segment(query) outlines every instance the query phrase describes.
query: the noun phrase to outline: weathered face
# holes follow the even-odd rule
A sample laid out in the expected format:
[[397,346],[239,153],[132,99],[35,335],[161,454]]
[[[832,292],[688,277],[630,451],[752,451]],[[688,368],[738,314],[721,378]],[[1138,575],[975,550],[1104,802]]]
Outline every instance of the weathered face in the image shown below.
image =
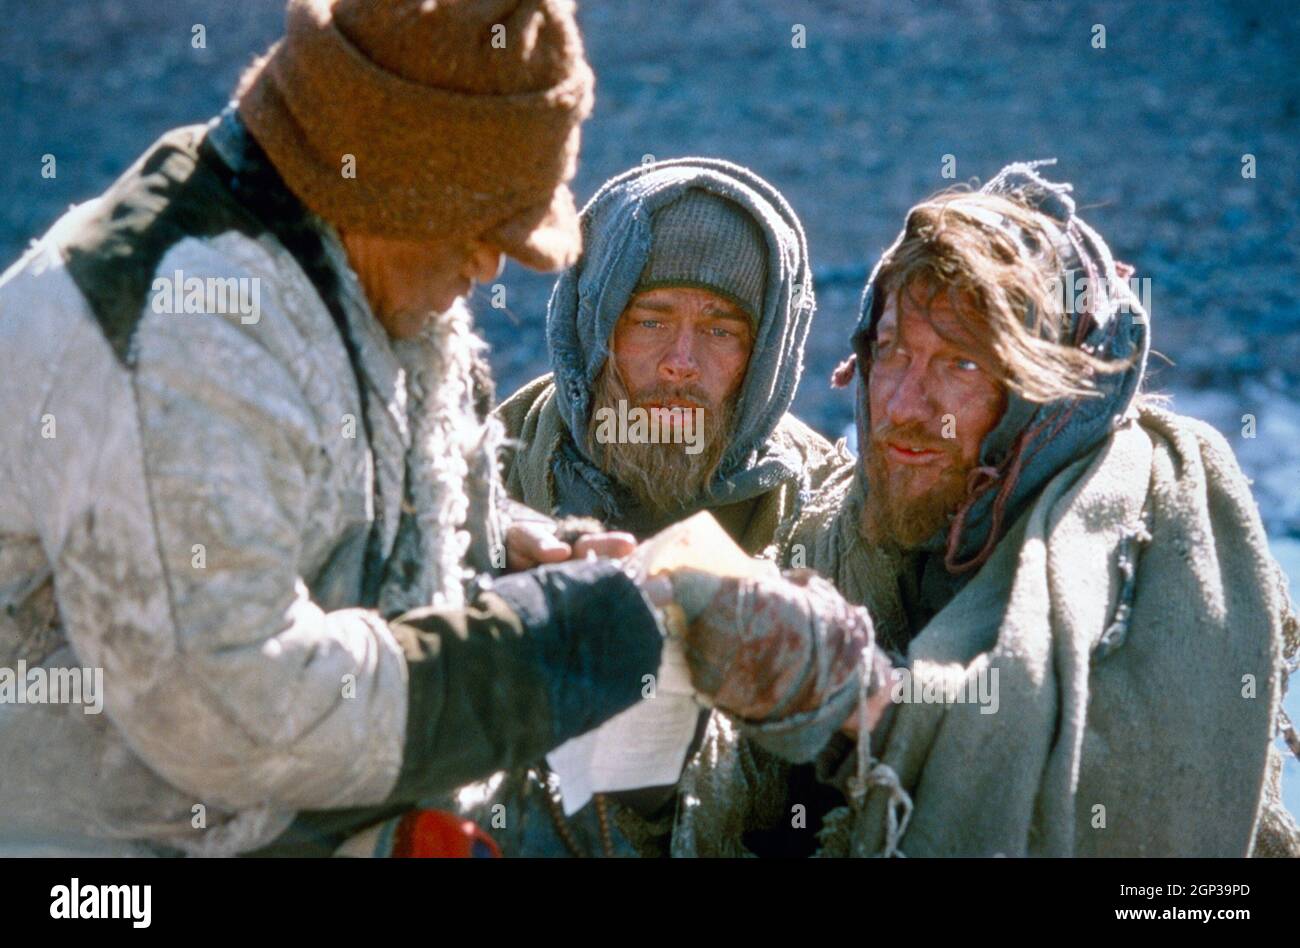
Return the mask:
[[[596,382],[588,439],[604,470],[633,491],[653,510],[672,511],[694,502],[704,493],[730,442],[733,417],[754,341],[750,321],[740,308],[714,293],[694,288],[660,288],[638,294],[627,306],[614,330],[610,355]],[[629,409],[646,409],[654,424],[674,437],[654,443],[602,438],[598,420],[609,412],[617,412],[621,402]]]
[[869,538],[910,550],[942,528],[965,495],[968,473],[977,465],[981,443],[998,422],[1006,406],[1005,392],[971,345],[962,345],[971,336],[944,292],[936,296],[926,312],[924,292],[889,295],[884,306],[872,347],[868,387],[869,439],[863,448],[869,487],[863,527]]
[[611,350],[619,372],[635,404],[644,408],[704,408],[706,417],[718,411],[726,400],[737,393],[743,381],[754,341],[751,321],[739,307],[709,290],[682,287],[663,287],[639,293],[630,301],[615,327]]
[[418,334],[433,315],[447,311],[457,299],[468,294],[474,283],[491,281],[500,274],[504,261],[501,250],[479,240],[435,241],[346,233],[342,238],[352,266],[356,272],[376,316],[392,338],[403,339]]

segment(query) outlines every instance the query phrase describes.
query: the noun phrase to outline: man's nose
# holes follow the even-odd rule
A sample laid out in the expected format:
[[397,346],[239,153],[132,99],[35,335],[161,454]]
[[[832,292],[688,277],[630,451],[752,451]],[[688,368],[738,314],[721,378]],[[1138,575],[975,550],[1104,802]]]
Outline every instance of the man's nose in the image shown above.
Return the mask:
[[488,244],[476,241],[471,246],[471,250],[462,274],[464,278],[480,283],[487,283],[499,277],[504,267],[505,257],[498,249]]
[[699,368],[694,351],[695,337],[689,326],[682,326],[674,337],[669,348],[660,361],[659,366],[660,375],[665,380],[678,383],[697,379],[699,375]]
[[887,418],[893,427],[900,427],[908,424],[929,423],[934,417],[937,410],[923,367],[913,363],[897,381],[892,391],[888,394],[886,405]]

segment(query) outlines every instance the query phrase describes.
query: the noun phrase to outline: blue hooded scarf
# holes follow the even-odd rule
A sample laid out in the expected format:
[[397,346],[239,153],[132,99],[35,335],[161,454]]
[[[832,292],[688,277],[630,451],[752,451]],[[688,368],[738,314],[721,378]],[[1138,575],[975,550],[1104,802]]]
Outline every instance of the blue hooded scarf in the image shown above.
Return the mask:
[[[644,164],[607,181],[582,211],[581,224],[584,252],[577,264],[561,275],[553,291],[547,313],[547,336],[559,412],[571,434],[586,432],[595,383],[608,356],[612,330],[632,297],[648,259],[652,242],[651,221],[655,211],[691,189],[701,189],[733,201],[753,217],[767,244],[767,280],[753,348],[737,405],[734,434],[706,496],[674,515],[673,519],[697,509],[741,502],[772,490],[782,482],[800,476],[800,460],[772,440],[772,434],[791,405],[802,371],[803,352],[815,305],[805,234],[792,209],[772,185],[742,166],[716,159],[685,158]],[[584,438],[570,436],[554,455],[553,468],[559,512],[591,514],[625,529],[652,529],[631,493],[602,472],[587,451]]]

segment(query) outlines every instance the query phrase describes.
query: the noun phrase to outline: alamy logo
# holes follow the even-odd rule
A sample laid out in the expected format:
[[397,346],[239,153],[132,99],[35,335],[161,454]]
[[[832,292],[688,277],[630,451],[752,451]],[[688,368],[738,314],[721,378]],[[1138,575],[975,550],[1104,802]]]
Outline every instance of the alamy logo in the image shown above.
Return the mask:
[[260,320],[260,279],[256,277],[186,277],[182,270],[176,269],[172,276],[158,276],[153,281],[151,307],[154,312],[172,315],[237,315],[243,324],[257,324]]
[[917,676],[907,667],[895,667],[890,673],[890,697],[892,702],[900,704],[977,704],[981,714],[995,714],[999,707],[999,669],[984,667],[972,674],[965,672],[945,674],[939,669],[932,669],[925,676]]
[[[1135,311],[1134,303],[1140,304],[1139,317],[1150,318],[1152,311],[1151,278],[1131,276],[1114,280],[1104,278],[1098,281],[1098,288],[1104,297],[1113,301],[1114,311],[1121,313],[1131,313]],[[1090,289],[1091,283],[1088,277],[1076,277],[1077,270],[1071,269],[1065,272],[1064,279],[1054,278],[1049,281],[1049,292],[1067,315],[1091,311]]]
[[39,666],[28,668],[25,660],[19,660],[16,668],[0,667],[0,704],[82,704],[84,714],[100,714],[103,708],[103,668],[46,668]]
[[620,398],[616,409],[608,406],[597,409],[594,418],[597,424],[594,434],[595,441],[600,444],[684,444],[686,455],[697,455],[704,449],[704,408],[664,407],[629,407],[626,400]]
[[73,877],[69,885],[56,885],[51,890],[50,917],[57,919],[131,919],[135,928],[148,928],[151,923],[151,885],[81,885],[77,877]]

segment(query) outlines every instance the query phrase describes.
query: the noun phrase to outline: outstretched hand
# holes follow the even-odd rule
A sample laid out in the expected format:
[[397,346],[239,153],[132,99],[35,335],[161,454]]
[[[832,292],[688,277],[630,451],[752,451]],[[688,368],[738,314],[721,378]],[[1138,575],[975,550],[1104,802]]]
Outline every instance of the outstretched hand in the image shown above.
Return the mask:
[[508,528],[506,542],[508,571],[528,570],[544,564],[591,557],[619,558],[629,556],[637,546],[632,534],[614,531],[590,533],[580,536],[571,544],[558,538],[548,526],[539,522],[524,521],[514,523]]

